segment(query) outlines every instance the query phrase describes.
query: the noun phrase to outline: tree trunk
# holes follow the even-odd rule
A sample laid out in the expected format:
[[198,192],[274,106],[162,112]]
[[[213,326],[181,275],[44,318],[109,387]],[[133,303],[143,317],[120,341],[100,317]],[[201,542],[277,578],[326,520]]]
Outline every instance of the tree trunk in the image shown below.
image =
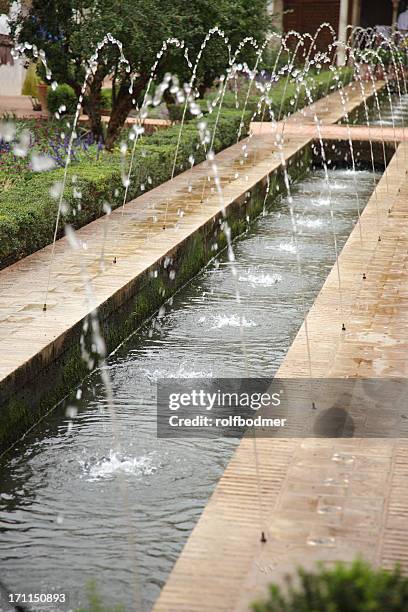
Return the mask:
[[207,90],[207,86],[206,83],[202,82],[197,87],[199,94],[199,98],[202,99],[203,99],[205,94]]
[[168,88],[164,91],[163,96],[163,101],[165,102],[166,106],[176,104],[176,99],[174,94],[170,93],[169,89]]
[[[88,116],[90,121],[91,130],[94,136],[98,139],[103,138],[103,131],[101,117],[101,94],[102,84],[106,74],[106,69],[98,69],[88,84],[88,94],[84,96],[84,100],[83,105],[85,112]],[[81,85],[76,82],[69,82],[78,97],[81,93]]]
[[117,103],[112,110],[108,126],[105,144],[105,148],[110,151],[112,151],[115,143],[119,136],[130,111],[133,108],[132,97],[129,93],[122,95],[118,93]]
[[147,79],[143,79],[140,77],[132,94],[129,93],[129,84],[123,84],[121,85],[117,94],[114,107],[112,109],[105,142],[105,147],[108,151],[112,151],[115,143],[119,136],[130,111],[133,109],[133,99],[138,100],[143,89],[147,83]]
[[99,88],[99,91],[90,91],[86,104],[84,104],[84,109],[89,118],[91,130],[93,135],[99,140],[103,137],[103,132],[101,114],[101,101],[100,92],[101,88]]
[[101,92],[103,81],[106,75],[106,69],[100,65],[94,75],[89,84],[89,92],[85,109],[90,121],[91,129],[93,134],[98,140],[103,138],[103,132],[101,116],[101,107],[102,103],[101,98]]

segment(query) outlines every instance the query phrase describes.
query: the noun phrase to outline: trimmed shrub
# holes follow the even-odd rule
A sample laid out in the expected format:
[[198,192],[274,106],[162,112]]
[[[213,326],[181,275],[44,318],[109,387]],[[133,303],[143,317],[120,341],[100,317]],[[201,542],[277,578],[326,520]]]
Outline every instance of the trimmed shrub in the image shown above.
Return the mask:
[[[262,104],[260,115],[256,116],[261,95],[254,83],[247,100],[246,99],[249,82],[236,93],[232,91],[226,91],[223,100],[223,108],[242,110],[246,102],[245,109],[253,115],[255,120],[259,120],[262,116],[264,121],[272,121],[272,116],[276,119],[281,119],[285,116],[310,104],[310,98],[316,100],[330,93],[338,87],[334,75],[331,71],[325,71],[318,74],[311,74],[305,81],[305,86],[298,87],[292,78],[287,83],[284,76],[277,84],[272,86],[269,96],[270,102],[270,110]],[[353,79],[353,69],[349,67],[339,69],[339,82],[345,86]],[[203,112],[208,110],[208,102],[214,101],[218,94],[212,91],[200,104]]]
[[310,573],[302,569],[298,570],[297,578],[293,581],[288,578],[288,584],[286,589],[282,589],[275,585],[271,585],[269,589],[269,598],[263,602],[256,603],[251,607],[256,612],[388,612],[405,612],[408,608],[408,578],[403,576],[398,566],[391,572],[381,569],[373,569],[364,561],[358,560],[349,565],[338,562],[333,568],[326,569],[321,565],[316,573]]
[[[65,113],[69,115],[75,113],[78,101],[74,90],[67,84],[59,85],[54,91],[51,87],[48,89],[47,100],[48,111],[53,114],[58,113],[61,115]],[[63,111],[59,109],[65,106],[65,110]]]
[[[63,168],[39,173],[32,172],[24,173],[18,181],[8,189],[0,193],[0,269],[47,245],[52,241],[58,203],[50,194],[50,190],[55,183],[62,180]],[[124,192],[121,176],[121,155],[117,151],[102,154],[99,159],[84,159],[69,166],[64,197],[67,210],[60,225],[59,236],[63,236],[63,225],[67,222],[78,228],[103,215],[103,204],[108,201],[113,210],[122,204]],[[170,180],[180,125],[172,127],[141,138],[138,144],[128,192],[128,200],[141,194],[140,185],[146,191]],[[189,156],[193,156],[196,163],[205,159],[205,152],[200,140],[196,121],[185,124],[181,137],[175,170],[176,174],[190,167]],[[213,148],[217,152],[235,142],[242,112],[226,110],[221,115]],[[247,113],[245,122],[248,127],[250,117]],[[210,128],[215,118],[209,118],[208,123]],[[242,136],[247,135],[244,128]]]
[[[285,76],[272,88],[269,96],[271,103],[270,107],[271,112],[262,105],[260,111],[264,121],[271,121],[271,113],[277,118],[281,115],[290,114],[310,103],[310,98],[317,100],[337,88],[334,74],[330,71],[324,71],[319,74],[312,73],[305,79],[305,85],[297,89],[296,83],[291,79],[286,83]],[[261,117],[255,115],[259,110],[259,103],[261,96],[261,92],[257,90],[256,84],[253,83],[247,99],[247,93],[250,81],[244,81],[237,92],[227,90],[224,94],[222,108],[241,111],[245,108],[256,121]],[[202,113],[208,113],[210,104],[218,98],[220,92],[210,91],[204,99],[198,100]],[[168,104],[169,117],[173,121],[181,121],[184,108],[184,104]],[[346,86],[352,79],[354,70],[350,67],[339,68],[339,82]],[[187,111],[185,120],[192,120],[192,115]]]
[[[174,122],[177,121],[181,121],[183,117],[184,107],[184,103],[182,104],[166,104],[169,115],[169,119]],[[186,108],[185,121],[193,119],[193,115]]]

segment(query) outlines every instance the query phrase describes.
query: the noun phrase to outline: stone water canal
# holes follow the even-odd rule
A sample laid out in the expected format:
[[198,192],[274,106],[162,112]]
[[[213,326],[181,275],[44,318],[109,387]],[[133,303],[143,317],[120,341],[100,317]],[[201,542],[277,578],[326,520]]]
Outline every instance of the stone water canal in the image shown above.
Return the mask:
[[[142,589],[144,609],[149,610],[239,441],[233,439],[165,440],[156,438],[155,403],[155,382],[158,377],[240,377],[245,375],[240,326],[249,362],[249,376],[270,377],[276,372],[303,321],[301,288],[303,283],[307,305],[311,306],[335,259],[327,188],[323,170],[315,170],[293,190],[304,281],[299,277],[287,198],[278,199],[272,210],[257,220],[234,244],[240,303],[236,299],[236,285],[227,256],[213,263],[176,295],[162,315],[146,324],[109,358],[108,365],[113,384],[121,453],[113,452],[112,428],[101,378],[95,371],[63,406],[58,407],[4,458],[1,465],[0,518],[0,562],[2,583],[12,592],[65,592],[70,603],[57,609],[73,609],[86,603],[85,588],[93,578],[106,605],[121,602],[126,610],[132,608],[134,583]],[[357,219],[355,186],[362,207],[373,190],[373,173],[340,169],[329,172],[338,246],[342,247]],[[129,527],[136,536],[137,569],[128,557]],[[123,496],[123,477],[127,484],[127,504]]]

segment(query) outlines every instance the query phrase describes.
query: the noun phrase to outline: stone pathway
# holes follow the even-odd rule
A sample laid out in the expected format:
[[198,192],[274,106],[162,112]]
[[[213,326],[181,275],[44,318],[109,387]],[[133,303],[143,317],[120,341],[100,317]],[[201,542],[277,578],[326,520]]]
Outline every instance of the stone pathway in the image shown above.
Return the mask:
[[[258,439],[256,445],[259,469],[259,482],[255,467],[255,448],[253,439],[245,438],[240,444],[186,545],[155,607],[155,612],[198,611],[248,611],[251,603],[266,594],[269,582],[283,582],[285,574],[300,566],[313,569],[317,560],[330,564],[337,560],[350,561],[360,556],[375,564],[390,568],[398,561],[408,573],[408,533],[406,526],[408,511],[408,443],[406,439]],[[362,242],[359,227],[355,227],[339,257],[343,292],[343,315],[340,310],[337,270],[333,268],[308,315],[308,331],[310,340],[312,375],[321,378],[382,377],[408,377],[407,349],[408,345],[408,195],[407,162],[408,144],[402,143],[361,216]],[[291,347],[278,373],[279,377],[293,378],[310,376],[304,324]],[[267,534],[267,543],[260,542],[261,529]],[[346,331],[341,330],[345,320]]]
[[[348,140],[350,136],[352,141],[372,141],[399,142],[408,140],[408,131],[404,128],[380,127],[377,125],[368,127],[364,126],[330,125],[320,124],[318,129],[315,123],[311,124],[304,123],[302,126],[302,134],[315,139],[321,137],[325,140]],[[257,135],[266,135],[277,132],[271,123],[251,122],[251,131]],[[278,131],[284,138],[298,134],[299,129],[299,125],[294,122],[287,121],[282,122]]]
[[[4,116],[9,116],[21,120],[25,119],[28,120],[34,119],[41,120],[47,120],[50,114],[46,111],[33,111],[31,100],[29,96],[4,96],[0,95],[0,119]],[[165,128],[170,126],[172,122],[165,119],[156,119],[146,118],[143,123],[146,133],[151,133],[156,130]],[[129,116],[124,124],[128,127],[137,123],[137,119]],[[87,115],[83,114],[79,118],[79,123],[86,123],[90,120]],[[102,115],[102,123],[109,123],[110,116]]]
[[34,111],[32,105],[31,100],[29,96],[6,96],[0,95],[0,118],[4,116],[13,116],[19,119],[48,119],[48,113],[40,111]]

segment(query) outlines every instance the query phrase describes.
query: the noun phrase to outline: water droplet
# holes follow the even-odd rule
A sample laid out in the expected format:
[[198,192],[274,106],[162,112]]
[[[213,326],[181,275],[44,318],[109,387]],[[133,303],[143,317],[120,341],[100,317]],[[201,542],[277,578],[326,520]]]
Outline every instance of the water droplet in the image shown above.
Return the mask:
[[63,184],[61,181],[57,181],[51,186],[49,192],[51,196],[55,199],[57,199],[61,196],[63,188]]
[[32,152],[31,159],[31,166],[34,172],[39,172],[48,171],[56,167],[56,162],[50,157],[46,155],[37,154]]
[[335,538],[331,537],[309,537],[307,540],[307,544],[311,546],[327,546],[331,547],[335,546]]
[[0,139],[2,139],[6,142],[10,142],[14,139],[16,131],[16,129],[14,123],[10,121],[0,121]]
[[71,419],[76,417],[77,415],[78,410],[77,409],[75,406],[68,406],[66,409],[66,416]]

